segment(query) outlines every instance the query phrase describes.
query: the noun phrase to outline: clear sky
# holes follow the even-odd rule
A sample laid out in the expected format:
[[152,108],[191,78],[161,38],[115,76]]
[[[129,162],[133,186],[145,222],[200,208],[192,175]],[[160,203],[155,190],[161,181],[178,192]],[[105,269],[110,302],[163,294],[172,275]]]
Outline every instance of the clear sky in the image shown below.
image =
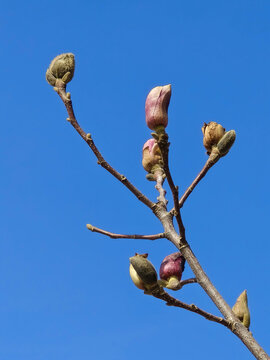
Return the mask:
[[[11,1],[2,1],[0,17],[1,49],[1,113],[2,125],[0,134],[1,164],[0,333],[0,360],[84,360],[191,359],[254,359],[241,342],[224,328],[186,311],[165,306],[163,302],[146,295],[134,286],[129,277],[129,258],[136,252],[149,252],[149,258],[158,269],[163,257],[176,250],[168,241],[114,240],[87,231],[85,224],[89,223],[113,232],[150,234],[162,231],[159,223],[145,206],[99,166],[86,145],[66,120],[66,110],[57,95],[45,80],[45,71],[53,57],[64,52],[73,52],[76,57],[75,76],[69,86],[78,120],[86,132],[90,132],[105,158],[154,201],[157,195],[154,184],[146,181],[141,162],[141,146],[151,136],[144,120],[144,101],[150,89],[158,85],[172,84],[168,131],[171,143],[170,163],[174,179],[182,194],[199,171],[207,158],[202,143],[201,127],[204,121],[219,121],[227,130],[236,129],[237,139],[230,153],[216,165],[193,193],[183,210],[183,218],[192,248],[211,279],[231,306],[242,291],[247,288],[251,315],[251,331],[262,346],[269,352],[270,293],[269,288],[269,176],[270,172],[269,157],[270,108],[269,104],[270,24],[270,2],[266,0],[188,1],[133,0],[125,1]],[[214,313],[219,313],[197,285],[189,285],[175,295],[181,300],[195,304]],[[183,278],[193,276],[187,265]]]

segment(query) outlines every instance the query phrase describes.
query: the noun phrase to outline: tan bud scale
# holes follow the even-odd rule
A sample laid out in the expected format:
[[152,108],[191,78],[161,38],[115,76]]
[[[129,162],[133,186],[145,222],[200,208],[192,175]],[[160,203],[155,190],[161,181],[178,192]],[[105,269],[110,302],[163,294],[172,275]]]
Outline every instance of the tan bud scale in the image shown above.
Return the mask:
[[248,291],[244,290],[237,299],[236,303],[235,304],[232,309],[232,310],[237,317],[243,324],[243,325],[249,329],[250,323],[250,314],[248,306],[247,293],[247,292]]

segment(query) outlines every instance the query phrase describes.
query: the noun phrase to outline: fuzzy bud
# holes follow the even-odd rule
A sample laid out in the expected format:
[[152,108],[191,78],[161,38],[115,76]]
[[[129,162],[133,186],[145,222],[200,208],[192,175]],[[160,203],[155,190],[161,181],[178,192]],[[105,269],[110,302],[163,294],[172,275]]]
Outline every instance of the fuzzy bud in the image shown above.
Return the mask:
[[180,282],[182,275],[183,270],[184,272],[185,261],[184,257],[178,252],[176,252],[165,257],[161,264],[159,273],[162,280],[164,280],[164,283],[166,287],[173,290],[178,290],[179,288]]
[[74,55],[71,53],[66,53],[57,56],[53,59],[46,73],[46,79],[49,84],[53,86],[57,85],[56,84],[56,80],[61,80],[66,84],[72,80],[74,74],[75,66],[75,62]]
[[142,164],[145,170],[146,170],[149,174],[155,165],[159,166],[162,161],[162,157],[160,149],[155,139],[151,138],[153,139],[150,139],[144,144],[143,149],[143,155]]
[[155,269],[151,262],[147,259],[148,254],[142,254],[144,255],[136,254],[128,260],[130,260],[130,266],[129,270],[131,278],[134,284],[140,289],[144,290],[148,290],[156,286],[157,284],[157,274]]
[[203,140],[203,144],[207,150],[207,154],[210,155],[213,146],[216,146],[221,139],[225,133],[225,129],[219,124],[215,122],[209,122],[207,125],[205,122],[203,128],[202,126]]
[[171,85],[164,86],[158,86],[152,89],[147,96],[145,105],[146,121],[147,126],[152,130],[156,130],[160,128],[164,129],[168,123],[168,108],[170,100],[171,94]]
[[218,149],[221,156],[225,156],[228,153],[234,142],[236,137],[236,134],[234,130],[231,130],[225,133],[225,134],[218,143],[217,146]]
[[243,324],[248,329],[249,329],[250,323],[250,313],[248,307],[247,292],[245,289],[240,295],[237,300],[235,304],[232,309],[233,312],[237,317]]

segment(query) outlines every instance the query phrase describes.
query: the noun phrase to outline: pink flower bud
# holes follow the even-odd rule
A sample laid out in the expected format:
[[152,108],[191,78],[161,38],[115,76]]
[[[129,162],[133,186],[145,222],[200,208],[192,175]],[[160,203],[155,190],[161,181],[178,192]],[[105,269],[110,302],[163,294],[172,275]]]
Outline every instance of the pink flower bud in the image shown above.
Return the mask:
[[183,256],[178,252],[176,252],[165,257],[161,264],[160,269],[160,278],[163,280],[167,280],[168,282],[170,278],[173,277],[180,281],[182,276],[182,272],[184,271],[185,260]]
[[171,85],[167,85],[165,86],[158,86],[152,89],[149,93],[146,99],[145,107],[146,117],[146,123],[148,127],[152,130],[156,130],[157,127],[161,126],[165,128],[168,123],[168,108],[170,100],[171,94]]
[[150,139],[144,144],[143,149],[143,155],[142,164],[144,168],[147,172],[151,172],[152,169],[154,165],[159,165],[162,160],[161,152],[159,147],[155,139],[151,138],[153,139]]

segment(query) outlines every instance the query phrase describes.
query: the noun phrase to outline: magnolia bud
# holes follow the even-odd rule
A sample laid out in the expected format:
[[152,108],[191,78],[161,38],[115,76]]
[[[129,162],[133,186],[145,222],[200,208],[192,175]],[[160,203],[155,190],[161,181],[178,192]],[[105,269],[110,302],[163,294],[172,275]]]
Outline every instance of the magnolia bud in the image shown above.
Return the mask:
[[178,290],[180,287],[180,281],[182,276],[182,272],[184,271],[185,262],[185,258],[179,253],[181,252],[176,252],[165,257],[161,264],[159,275],[160,273],[160,278],[165,281],[164,283],[167,288],[174,290]]
[[154,166],[157,165],[160,167],[160,162],[162,161],[162,157],[160,149],[155,139],[151,138],[153,139],[150,139],[144,144],[143,149],[143,155],[142,164],[145,170],[150,173]]
[[148,290],[156,286],[157,284],[157,274],[155,269],[151,262],[147,259],[148,254],[142,254],[144,255],[136,254],[128,260],[130,260],[130,266],[129,270],[131,278],[134,284],[140,289],[144,290]]
[[234,142],[236,137],[236,134],[234,130],[231,130],[225,133],[225,134],[218,143],[217,146],[218,149],[221,156],[225,156],[228,153]]
[[207,150],[207,154],[210,155],[213,146],[216,146],[225,133],[225,129],[219,124],[215,122],[209,122],[207,125],[205,122],[203,128],[202,126],[203,138],[203,144]]
[[57,56],[53,59],[46,73],[46,79],[50,85],[55,86],[56,84],[56,80],[60,79],[61,80],[66,84],[72,80],[74,74],[75,64],[74,55],[71,53],[66,53]]
[[145,107],[146,117],[146,123],[148,127],[152,130],[157,130],[159,127],[164,129],[168,123],[168,108],[170,100],[171,94],[171,85],[164,86],[158,86],[152,89],[149,93],[146,99]]
[[250,313],[248,307],[247,295],[247,291],[245,289],[240,295],[237,300],[235,304],[232,309],[232,310],[234,313],[243,324],[243,325],[249,329],[250,323]]

